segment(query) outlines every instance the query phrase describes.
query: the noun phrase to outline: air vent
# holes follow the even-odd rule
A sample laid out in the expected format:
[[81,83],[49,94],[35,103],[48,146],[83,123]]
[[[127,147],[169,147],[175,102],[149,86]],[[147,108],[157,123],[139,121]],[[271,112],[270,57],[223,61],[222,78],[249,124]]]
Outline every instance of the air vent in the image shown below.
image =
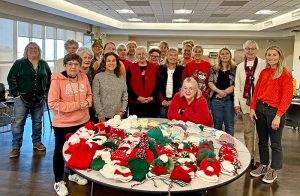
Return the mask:
[[300,17],[300,10],[299,10],[297,11],[296,11],[291,14],[293,19],[296,18]]
[[273,22],[272,21],[268,21],[264,23],[264,27],[268,27],[273,25]]

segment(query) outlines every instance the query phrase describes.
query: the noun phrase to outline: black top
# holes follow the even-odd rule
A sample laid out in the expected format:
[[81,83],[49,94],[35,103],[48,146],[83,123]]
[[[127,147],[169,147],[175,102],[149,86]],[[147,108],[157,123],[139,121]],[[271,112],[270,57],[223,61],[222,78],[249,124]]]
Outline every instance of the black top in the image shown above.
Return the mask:
[[219,71],[219,74],[217,80],[216,87],[221,90],[224,90],[228,88],[229,86],[230,88],[230,81],[229,77],[230,73],[230,70],[228,70],[224,72],[223,71]]

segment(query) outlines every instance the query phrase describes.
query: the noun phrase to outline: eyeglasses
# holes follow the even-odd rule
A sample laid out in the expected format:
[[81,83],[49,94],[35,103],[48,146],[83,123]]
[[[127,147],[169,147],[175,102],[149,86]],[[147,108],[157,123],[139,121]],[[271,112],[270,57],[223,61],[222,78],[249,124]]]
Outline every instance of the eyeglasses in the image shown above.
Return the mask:
[[186,91],[190,91],[190,92],[195,90],[195,88],[188,88],[184,87],[183,90]]
[[80,66],[80,64],[78,63],[70,63],[72,62],[65,64],[68,66]]
[[257,49],[258,48],[245,48],[246,51],[253,51]]

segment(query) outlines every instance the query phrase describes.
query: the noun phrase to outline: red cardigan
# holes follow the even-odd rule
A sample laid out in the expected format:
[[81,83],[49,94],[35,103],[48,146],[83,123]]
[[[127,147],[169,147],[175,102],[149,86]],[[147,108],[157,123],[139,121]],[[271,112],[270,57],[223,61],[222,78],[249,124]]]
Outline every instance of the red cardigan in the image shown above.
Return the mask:
[[130,66],[131,76],[130,81],[130,85],[133,90],[137,96],[148,97],[150,97],[155,88],[156,84],[156,65],[153,64],[147,61],[147,65],[145,73],[145,85],[143,82],[142,78],[142,74],[138,63],[134,63]]
[[[180,92],[178,92],[173,98],[168,111],[168,119],[170,120],[174,119],[177,120],[190,121],[197,124],[201,124],[212,127],[213,123],[211,115],[209,111],[208,105],[206,100],[203,95],[199,98],[194,99],[194,100],[189,106],[185,97],[180,97]],[[184,109],[184,110],[183,114],[180,114],[179,111],[180,109]]]
[[121,63],[122,61],[125,67],[126,73],[128,69],[131,65],[132,63],[132,62],[126,59],[122,60],[120,58]]
[[293,95],[293,90],[292,77],[290,73],[286,70],[284,70],[279,78],[275,79],[273,79],[276,70],[273,68],[266,68],[261,72],[258,80],[254,90],[254,93],[250,106],[251,109],[255,109],[256,105],[259,100],[264,102],[273,107],[278,108],[277,115],[282,116],[286,111],[289,107],[291,103]]

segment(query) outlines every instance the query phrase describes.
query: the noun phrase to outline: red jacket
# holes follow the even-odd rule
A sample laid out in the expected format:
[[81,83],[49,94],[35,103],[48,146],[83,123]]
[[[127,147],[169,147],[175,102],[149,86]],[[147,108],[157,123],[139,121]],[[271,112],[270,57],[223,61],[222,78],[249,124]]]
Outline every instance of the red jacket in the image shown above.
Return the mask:
[[128,68],[131,66],[132,62],[126,59],[122,60],[120,58],[120,61],[124,64],[126,72],[127,72]]
[[[178,92],[173,98],[168,111],[168,119],[172,120],[173,119],[177,120],[190,121],[197,124],[201,124],[212,127],[213,123],[211,115],[209,111],[208,105],[206,100],[203,95],[199,98],[194,99],[194,100],[189,106],[185,97],[180,97],[180,92]],[[184,109],[184,110],[183,114],[180,114],[179,111],[180,109]]]
[[251,109],[255,109],[256,105],[259,100],[264,102],[273,107],[278,108],[277,115],[282,116],[286,111],[289,107],[291,103],[293,95],[292,91],[293,91],[292,77],[290,73],[286,70],[284,70],[279,78],[275,79],[273,79],[276,70],[273,68],[266,68],[261,72],[258,80],[255,87],[254,92],[254,93],[250,106]]
[[150,97],[155,88],[156,84],[156,66],[153,64],[147,61],[147,67],[145,73],[145,85],[143,82],[142,78],[142,74],[138,63],[133,63],[130,67],[131,76],[130,81],[130,86],[133,90],[136,95],[139,96],[146,97]]

